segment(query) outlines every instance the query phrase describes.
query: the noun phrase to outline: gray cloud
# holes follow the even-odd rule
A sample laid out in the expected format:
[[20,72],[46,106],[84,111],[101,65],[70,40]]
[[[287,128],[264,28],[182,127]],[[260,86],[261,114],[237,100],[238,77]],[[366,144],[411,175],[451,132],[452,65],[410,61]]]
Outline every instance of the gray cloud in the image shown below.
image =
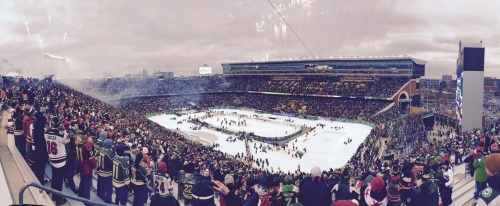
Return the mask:
[[[119,77],[129,73],[137,73],[143,68],[151,70],[157,68],[172,71],[177,75],[194,75],[197,67],[206,64],[213,66],[215,72],[221,72],[220,62],[230,60],[263,60],[268,53],[271,59],[282,58],[309,57],[308,53],[288,28],[286,34],[275,35],[272,24],[279,26],[280,22],[277,16],[268,17],[273,11],[266,1],[230,0],[206,1],[202,0],[180,1],[173,0],[133,1],[50,1],[17,1],[3,2],[0,8],[0,58],[5,59],[28,74],[39,75],[53,73],[60,77],[102,77],[105,70]],[[288,21],[316,56],[410,54],[417,58],[428,61],[427,75],[434,78],[454,72],[459,41],[483,41],[486,47],[486,75],[500,76],[498,69],[500,62],[496,56],[500,55],[499,39],[500,23],[496,9],[500,3],[488,1],[447,0],[438,2],[430,0],[414,1],[370,0],[317,0],[308,7],[288,7],[293,0],[272,0],[278,6],[281,2],[290,9],[282,12]],[[45,52],[74,59],[70,64],[43,59],[38,40],[42,41]],[[267,23],[262,32],[256,31],[256,25],[263,17]],[[1,63],[0,71],[6,72],[10,66]],[[28,21],[31,34],[29,39],[24,21]],[[66,32],[67,36],[65,43],[63,37]]]

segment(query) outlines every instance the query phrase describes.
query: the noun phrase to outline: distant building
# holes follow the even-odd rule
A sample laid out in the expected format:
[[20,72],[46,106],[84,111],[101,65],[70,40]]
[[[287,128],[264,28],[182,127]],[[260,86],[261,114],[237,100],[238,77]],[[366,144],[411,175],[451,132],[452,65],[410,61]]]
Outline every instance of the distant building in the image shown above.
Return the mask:
[[422,79],[421,78],[420,83],[421,88],[426,88],[430,89],[437,90],[441,89],[441,83],[442,81],[438,79]]
[[131,78],[132,77],[139,77],[142,75],[138,74],[125,74],[125,77]]
[[484,86],[487,87],[492,87],[499,88],[500,86],[500,79],[498,79],[494,77],[485,77],[484,80]]
[[162,78],[170,78],[174,77],[174,73],[172,72],[161,72],[159,68],[158,70],[155,70],[154,74],[153,72],[153,76],[161,79]]
[[148,70],[147,69],[143,69],[143,75],[144,77],[148,76]]
[[442,75],[442,81],[452,81],[452,75]]

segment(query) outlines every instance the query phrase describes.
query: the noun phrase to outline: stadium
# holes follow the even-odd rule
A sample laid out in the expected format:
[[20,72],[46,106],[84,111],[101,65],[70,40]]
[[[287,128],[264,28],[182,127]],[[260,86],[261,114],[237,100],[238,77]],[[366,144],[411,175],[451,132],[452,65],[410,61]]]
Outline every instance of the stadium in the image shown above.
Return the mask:
[[[0,205],[79,206],[83,205],[172,206],[467,206],[500,206],[500,112],[500,79],[496,78],[499,61],[493,56],[500,54],[493,31],[500,30],[494,5],[455,0],[452,7],[424,1],[351,0],[183,1],[153,1],[115,2],[109,1],[6,1],[0,9],[2,28],[0,32],[0,95]],[[471,13],[474,9],[481,11],[479,16]],[[456,19],[466,19],[457,27]],[[467,38],[474,38],[473,42],[462,42]]]
[[[151,155],[151,169],[154,169],[159,157],[168,154],[168,173],[174,181],[184,167],[192,166],[202,174],[206,171],[221,173],[235,171],[246,170],[251,174],[267,173],[281,175],[298,173],[297,178],[305,178],[309,174],[303,173],[319,165],[331,174],[349,173],[352,178],[361,175],[349,170],[358,168],[375,169],[369,163],[382,159],[396,159],[411,154],[412,150],[406,148],[397,152],[385,152],[381,149],[389,137],[403,135],[411,141],[424,141],[422,115],[410,115],[404,112],[407,107],[418,106],[419,99],[418,80],[425,73],[425,62],[407,57],[392,57],[388,58],[372,57],[370,58],[232,63],[223,63],[224,74],[212,76],[162,79],[158,78],[121,78],[74,81],[67,84],[45,83],[26,87],[18,91],[34,96],[40,93],[58,91],[55,99],[60,101],[38,101],[33,107],[40,111],[59,113],[66,117],[65,125],[74,125],[77,118],[91,119],[94,142],[98,142],[103,132],[117,140],[124,141],[131,153],[147,150]],[[105,98],[111,105],[88,96],[88,94]],[[16,97],[6,101],[12,105],[17,104]],[[196,148],[196,152],[191,156],[184,153]],[[179,198],[183,196],[176,190],[171,193]],[[51,178],[51,169],[47,166],[46,175]],[[103,201],[92,193],[92,200]],[[71,193],[71,186],[62,190]],[[72,200],[68,200],[71,205],[78,204]],[[135,201],[131,196],[128,205]],[[30,99],[23,100],[29,105]],[[387,119],[395,122],[383,122]],[[404,123],[398,127],[395,123]],[[82,93],[71,88],[78,88]]]
[[[16,123],[32,116],[34,125],[41,119],[47,119],[50,124],[62,124],[69,133],[81,134],[82,130],[93,139],[96,148],[102,148],[105,139],[113,139],[111,148],[117,149],[123,145],[132,160],[142,155],[145,161],[142,165],[150,171],[158,171],[160,162],[164,162],[168,169],[167,174],[173,181],[170,193],[180,202],[195,201],[195,192],[186,190],[187,183],[182,181],[183,173],[193,173],[199,176],[199,181],[214,180],[227,183],[228,174],[234,176],[234,187],[245,187],[252,178],[260,179],[264,176],[274,177],[276,184],[286,177],[292,179],[299,184],[316,174],[308,173],[319,167],[328,185],[344,184],[353,188],[371,173],[384,177],[409,175],[402,172],[412,163],[414,172],[421,171],[425,162],[435,157],[448,158],[446,154],[415,155],[425,149],[437,148],[430,141],[425,128],[430,125],[434,127],[434,118],[428,118],[433,113],[411,112],[420,104],[419,79],[425,72],[425,61],[407,57],[358,57],[304,60],[222,63],[224,74],[211,76],[176,78],[141,77],[137,78],[108,78],[100,80],[84,80],[60,83],[28,80],[27,84],[16,89],[15,84],[20,81],[6,82],[15,85],[6,91],[5,105],[12,105],[12,114],[9,138],[13,138],[23,126]],[[100,191],[101,173],[92,174],[90,199],[95,204],[112,203]],[[54,169],[48,164],[42,165],[45,169],[43,174],[35,174],[31,171],[25,171],[33,182],[45,182],[45,186],[51,185]],[[14,150],[15,156],[26,156],[27,161],[17,163],[35,171],[40,170],[36,153],[28,148],[24,154]],[[78,187],[83,187],[81,173],[73,171],[71,180],[65,180],[64,193],[78,194]],[[125,204],[135,205],[140,194],[149,205],[151,200],[134,187],[127,197]],[[49,194],[31,196],[36,203],[48,201]],[[210,195],[210,203],[203,200],[205,204],[222,204]],[[78,199],[68,199],[66,204],[78,205]],[[159,190],[158,185],[148,185],[151,191]],[[303,201],[299,196],[288,200],[298,202]],[[63,119],[56,123],[51,116],[58,116]],[[140,182],[134,174],[132,186]],[[33,145],[39,144],[33,132]],[[116,200],[117,187],[111,196]],[[401,180],[400,185],[411,184]],[[136,164],[131,173],[137,172]],[[10,149],[16,150],[17,144]]]

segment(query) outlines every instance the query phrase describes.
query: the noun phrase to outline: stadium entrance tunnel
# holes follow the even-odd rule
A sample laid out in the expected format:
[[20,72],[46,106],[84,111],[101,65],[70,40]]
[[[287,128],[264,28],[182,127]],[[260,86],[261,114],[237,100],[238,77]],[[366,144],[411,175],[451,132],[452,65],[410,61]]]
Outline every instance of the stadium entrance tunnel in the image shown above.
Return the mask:
[[408,94],[407,93],[403,91],[404,92],[401,92],[398,99],[399,107],[400,109],[405,110],[407,109],[411,101],[411,99],[410,99]]

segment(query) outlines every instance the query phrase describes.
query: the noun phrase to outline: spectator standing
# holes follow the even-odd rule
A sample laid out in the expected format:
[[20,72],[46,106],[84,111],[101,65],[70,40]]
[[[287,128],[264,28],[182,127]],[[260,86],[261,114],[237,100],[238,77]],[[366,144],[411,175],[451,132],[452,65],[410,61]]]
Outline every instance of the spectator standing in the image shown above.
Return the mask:
[[488,187],[481,192],[476,206],[495,206],[500,205],[500,154],[490,154],[485,161],[485,166],[486,172],[488,176]]
[[96,162],[94,155],[94,151],[92,139],[88,135],[85,130],[85,128],[79,128],[83,133],[78,135],[76,141],[75,140],[76,146],[76,155],[78,172],[80,173],[80,182],[78,191],[78,195],[83,198],[90,199],[90,189],[91,191],[93,177],[92,176],[92,171],[97,167]]
[[114,154],[111,150],[113,144],[113,140],[107,139],[103,141],[103,146],[100,150],[97,156],[99,160],[97,169],[98,173],[98,195],[105,203],[112,204],[112,198],[113,188],[112,183],[113,161]]
[[149,182],[147,178],[147,175],[145,159],[142,155],[143,154],[138,154],[135,160],[134,165],[132,168],[132,176],[131,181],[132,185],[131,185],[134,192],[134,196],[133,203],[134,206],[142,206],[146,203],[147,199],[149,190],[148,186]]
[[128,192],[128,188],[130,183],[129,170],[129,165],[128,158],[125,157],[125,144],[119,143],[116,147],[116,154],[113,158],[113,185],[115,189],[116,193],[115,200],[114,204],[121,205],[125,205],[127,202]]
[[486,157],[482,156],[482,151],[481,153],[478,149],[477,154],[477,158],[474,159],[474,163],[475,173],[474,177],[476,182],[476,190],[474,193],[474,199],[478,200],[479,196],[479,193],[487,187],[487,181],[488,175],[486,174],[485,165],[485,161]]
[[383,179],[379,177],[374,177],[371,182],[370,184],[365,191],[363,195],[365,196],[365,201],[368,206],[386,206],[388,202],[387,197],[387,191],[385,183]]
[[167,167],[165,163],[166,162],[160,162],[158,166],[158,169],[154,175],[153,180],[153,185],[155,193],[157,193],[161,196],[173,195],[173,184],[171,179],[167,172]]
[[33,171],[35,175],[41,184],[45,184],[45,169],[48,158],[49,159],[48,155],[47,144],[44,137],[45,133],[45,128],[47,119],[42,113],[38,113],[36,119],[34,123],[33,134],[33,138],[35,149],[33,152],[34,154],[34,162]]
[[23,134],[23,113],[22,109],[18,108],[16,108],[14,112],[12,117],[14,120],[14,132],[15,144],[22,157],[25,158],[26,150],[26,139],[24,135]]
[[321,170],[317,165],[311,169],[311,177],[310,181],[306,181],[302,183],[299,190],[302,192],[299,195],[299,202],[305,206],[330,206],[332,203],[331,195],[326,183],[322,181],[321,176]]
[[[62,191],[62,187],[64,175],[66,171],[65,169],[66,163],[66,144],[70,142],[70,140],[66,132],[59,130],[60,122],[59,117],[53,117],[51,120],[51,127],[45,134],[45,138],[47,145],[47,151],[51,165],[52,171],[52,178],[51,185],[54,190]],[[56,202],[56,205],[62,205],[68,201],[64,198],[56,195],[52,195],[52,200]]]

